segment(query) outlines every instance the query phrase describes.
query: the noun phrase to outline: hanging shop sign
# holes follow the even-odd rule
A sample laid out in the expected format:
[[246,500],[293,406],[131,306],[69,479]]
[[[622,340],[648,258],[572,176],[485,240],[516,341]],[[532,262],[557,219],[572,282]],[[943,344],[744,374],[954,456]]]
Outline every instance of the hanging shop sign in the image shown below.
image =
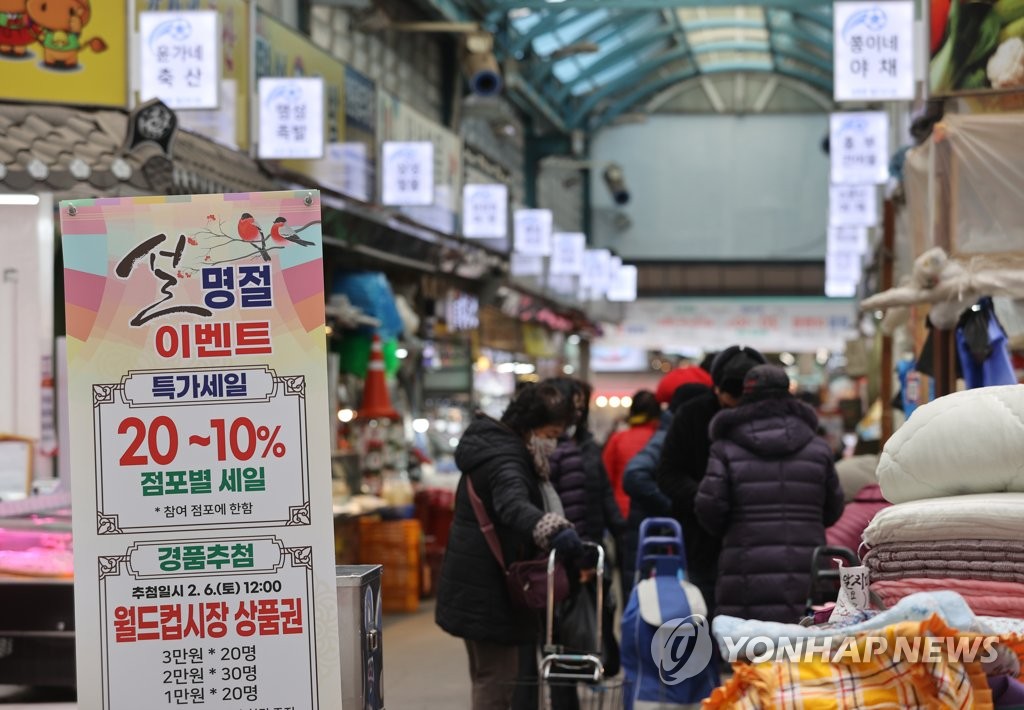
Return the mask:
[[607,292],[610,286],[612,266],[612,257],[610,251],[603,249],[589,249],[584,251],[584,267],[581,276],[581,286],[587,293],[587,300],[596,300],[603,297]]
[[447,234],[454,234],[456,229],[456,219],[462,194],[463,174],[462,139],[441,125],[429,119],[383,90],[378,90],[377,141],[416,142],[428,142],[434,145],[433,160],[433,200],[425,206],[403,207],[402,212],[419,223]]
[[127,15],[123,4],[95,2],[92,8],[87,0],[18,0],[0,4],[0,49],[0,73],[3,77],[2,98],[11,100],[94,106],[126,107],[128,98]]
[[620,348],[633,347],[659,351],[684,352],[688,349],[715,351],[739,343],[765,351],[814,352],[819,349],[842,350],[856,327],[856,304],[822,297],[780,298],[689,298],[641,299],[626,305],[622,321],[618,324],[608,324],[597,345]]
[[830,114],[830,135],[831,183],[837,185],[859,185],[882,184],[888,180],[888,115],[883,112],[847,112]]
[[[250,71],[252,67],[249,57],[251,26],[248,5],[245,0],[217,0],[215,10],[219,27],[217,61],[220,80],[217,89],[217,109],[182,111],[178,116],[180,127],[199,134],[218,143],[234,149],[249,149]],[[135,11],[141,27],[141,15],[148,11],[174,11],[182,5],[174,0],[135,0]]]
[[829,193],[829,224],[833,227],[875,227],[878,223],[877,186],[873,185],[831,185]]
[[885,0],[876,2],[835,2],[833,11],[834,27],[834,97],[836,101],[868,101],[911,100],[915,99],[914,69],[914,2],[901,0]]
[[586,248],[586,238],[584,234],[578,233],[555,233],[552,239],[552,251],[550,265],[550,271],[552,275],[580,275],[584,268],[584,255]]
[[434,145],[429,142],[385,142],[382,147],[381,173],[382,177],[382,203],[387,206],[428,206],[433,204],[435,196],[434,183]]
[[862,256],[867,253],[869,246],[868,229],[864,227],[842,227],[838,228],[828,228],[827,247],[828,252],[837,251],[855,253]]
[[508,189],[506,185],[498,184],[466,184],[463,189],[463,214],[462,225],[463,235],[468,238],[503,239],[507,237],[508,227]]
[[612,347],[595,345],[591,347],[590,358],[590,368],[592,372],[599,373],[626,372],[645,372],[650,370],[650,364],[646,349],[633,347]]
[[636,266],[632,265],[619,265],[616,271],[607,294],[607,300],[614,302],[631,302],[637,300],[637,289],[638,271]]
[[150,11],[139,13],[140,39],[140,94],[143,102],[156,98],[172,109],[216,109],[219,103],[220,81],[220,36],[217,11],[205,10],[176,12]]
[[836,249],[827,251],[825,269],[825,295],[832,298],[849,298],[856,295],[862,276],[862,253],[847,249]]
[[[288,171],[310,178],[318,184],[337,190],[339,181],[340,165],[327,154],[327,146],[345,141],[345,118],[343,98],[345,94],[345,65],[328,52],[318,47],[305,36],[261,11],[256,11],[255,74],[258,80],[265,78],[318,78],[322,80],[320,119],[321,135],[318,153],[309,148],[303,155],[281,155],[273,157],[283,159],[279,166]],[[263,109],[262,104],[257,112],[257,118],[262,130]],[[260,146],[259,157],[270,158]]]
[[1024,74],[1021,70],[1021,57],[1024,53],[1024,15],[1014,2],[952,2],[948,0],[929,0],[929,94],[936,97],[958,94],[1020,91],[1024,86]]
[[518,277],[541,276],[544,274],[544,258],[540,256],[534,256],[513,252],[510,256],[510,272],[512,276]]
[[514,251],[524,255],[533,256],[550,256],[552,248],[553,213],[549,210],[535,209],[521,209],[514,212]]
[[322,252],[319,195],[313,191],[79,201],[61,203],[68,339],[70,454],[78,467],[73,481],[77,668],[79,705],[113,710],[218,704],[240,707],[338,708],[341,704],[330,480]]
[[261,159],[319,159],[324,153],[324,128],[322,120],[323,114],[324,87],[323,80],[318,78],[273,78],[265,77],[258,80],[260,114],[258,154]]
[[445,306],[445,321],[449,332],[458,332],[478,329],[480,325],[479,309],[480,311],[479,299],[472,295],[455,291],[451,291],[448,296]]
[[345,68],[345,109],[344,142],[336,142],[328,144],[328,154],[334,163],[340,163],[341,181],[339,188],[341,193],[365,202],[372,201],[374,193],[376,157],[377,100],[375,83],[350,67]]

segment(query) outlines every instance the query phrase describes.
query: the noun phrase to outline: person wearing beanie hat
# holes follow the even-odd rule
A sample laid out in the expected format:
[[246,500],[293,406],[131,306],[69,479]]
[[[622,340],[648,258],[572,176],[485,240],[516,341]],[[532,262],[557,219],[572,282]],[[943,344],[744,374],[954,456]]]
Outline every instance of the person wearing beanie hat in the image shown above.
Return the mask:
[[633,396],[628,420],[629,428],[613,433],[607,441],[602,452],[602,460],[617,503],[624,519],[629,516],[629,499],[623,489],[623,475],[627,464],[648,442],[660,425],[661,407],[655,394],[647,390],[639,390]]
[[684,366],[672,370],[661,379],[655,392],[657,400],[661,405],[668,405],[677,389],[685,384],[695,383],[711,387],[713,383],[709,372],[697,366]]
[[742,394],[744,378],[750,369],[765,362],[764,356],[752,348],[736,345],[723,350],[714,357],[710,369],[713,388],[683,404],[676,413],[666,435],[656,475],[658,487],[672,503],[672,515],[682,526],[687,557],[687,571],[690,581],[700,589],[708,606],[709,618],[713,616],[720,538],[703,529],[695,517],[694,504],[699,486],[706,472],[711,445],[709,427],[712,420],[720,411],[737,405]]
[[761,365],[751,369],[742,380],[740,405],[716,414],[710,428],[712,443],[706,474],[699,487],[695,502],[695,516],[709,535],[722,538],[715,603],[716,613],[750,619],[794,624],[802,615],[811,578],[810,568],[814,549],[826,543],[825,529],[839,519],[843,509],[843,496],[828,443],[817,434],[818,420],[814,409],[790,394],[790,377],[780,367]]

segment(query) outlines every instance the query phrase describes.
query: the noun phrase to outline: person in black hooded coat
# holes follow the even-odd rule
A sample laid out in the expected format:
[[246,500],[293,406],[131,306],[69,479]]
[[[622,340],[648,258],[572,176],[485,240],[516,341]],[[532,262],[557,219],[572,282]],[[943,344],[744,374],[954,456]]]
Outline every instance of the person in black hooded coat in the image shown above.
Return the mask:
[[814,409],[789,394],[789,378],[781,368],[765,365],[752,369],[744,382],[744,396],[739,407],[718,413],[711,425],[712,444],[707,473],[696,496],[695,511],[700,524],[712,535],[722,537],[716,589],[716,613],[756,620],[795,624],[802,616],[811,579],[812,550],[826,543],[825,529],[838,520],[843,509],[843,496],[828,443],[816,434],[818,422]]
[[456,494],[455,513],[439,579],[435,620],[442,629],[466,642],[473,688],[472,710],[507,710],[515,687],[519,645],[534,643],[539,633],[538,614],[512,605],[505,574],[489,547],[471,503],[467,482],[472,479],[473,486],[495,528],[506,565],[533,558],[553,548],[568,559],[578,558],[583,545],[572,525],[564,516],[556,493],[548,480],[548,459],[559,436],[574,416],[572,405],[557,389],[548,385],[532,385],[521,390],[500,421],[479,414],[464,434],[454,456],[462,474]]
[[706,472],[710,448],[709,425],[719,411],[736,405],[741,397],[744,377],[751,368],[765,362],[764,355],[750,348],[732,345],[715,357],[710,369],[714,390],[698,395],[680,406],[674,416],[665,439],[656,474],[657,486],[671,501],[672,515],[682,526],[686,551],[688,577],[701,591],[711,617],[714,612],[716,570],[721,541],[717,536],[709,534],[698,522],[694,512],[694,503],[699,486]]

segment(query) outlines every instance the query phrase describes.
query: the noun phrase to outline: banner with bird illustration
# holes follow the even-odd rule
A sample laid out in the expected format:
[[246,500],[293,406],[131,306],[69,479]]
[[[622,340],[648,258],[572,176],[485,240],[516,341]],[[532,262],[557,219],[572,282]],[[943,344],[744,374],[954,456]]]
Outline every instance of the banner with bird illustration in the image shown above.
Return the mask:
[[320,195],[315,190],[262,193],[74,200],[60,203],[65,276],[74,537],[78,695],[81,706],[121,710],[216,702],[310,710],[341,707],[339,643],[335,589]]

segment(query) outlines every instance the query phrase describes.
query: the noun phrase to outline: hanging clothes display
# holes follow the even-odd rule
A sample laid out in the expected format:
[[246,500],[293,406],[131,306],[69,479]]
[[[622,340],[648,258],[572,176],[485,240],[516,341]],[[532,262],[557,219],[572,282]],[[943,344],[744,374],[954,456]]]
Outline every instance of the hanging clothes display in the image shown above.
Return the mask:
[[956,341],[962,375],[969,389],[992,386],[1017,384],[1017,380],[1010,356],[1006,334],[995,316],[991,298],[984,298],[962,316],[956,331]]

